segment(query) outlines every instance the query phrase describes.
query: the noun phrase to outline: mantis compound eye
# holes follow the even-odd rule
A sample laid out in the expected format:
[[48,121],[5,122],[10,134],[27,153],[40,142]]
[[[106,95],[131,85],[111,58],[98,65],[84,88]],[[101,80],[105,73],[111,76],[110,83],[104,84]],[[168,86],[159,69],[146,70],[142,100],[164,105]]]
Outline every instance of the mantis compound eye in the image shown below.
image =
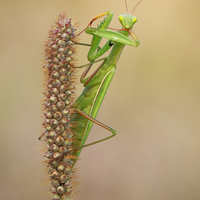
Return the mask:
[[133,23],[136,23],[137,21],[137,19],[134,15],[132,19]]
[[119,15],[119,18],[118,16],[120,23],[122,23],[124,18],[123,15]]

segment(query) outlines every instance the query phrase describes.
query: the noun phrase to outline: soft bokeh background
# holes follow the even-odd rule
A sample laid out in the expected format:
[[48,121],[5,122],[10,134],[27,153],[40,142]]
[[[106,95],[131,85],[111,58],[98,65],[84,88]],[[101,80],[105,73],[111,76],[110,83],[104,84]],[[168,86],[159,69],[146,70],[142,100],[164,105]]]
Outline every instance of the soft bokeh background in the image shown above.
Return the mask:
[[[127,46],[124,50],[118,63],[116,73],[98,115],[98,119],[118,131],[117,136],[110,140],[84,149],[81,155],[79,178],[80,184],[77,200],[131,200],[200,200],[200,194],[200,61],[199,57],[200,47],[200,27],[199,23],[200,15],[200,0],[187,1],[177,0],[162,1],[158,0],[144,1],[135,9],[134,15],[138,17],[138,21],[134,27],[134,31],[141,41],[141,45],[137,48]],[[27,200],[45,200],[49,199],[43,196],[42,178],[44,174],[41,164],[42,155],[38,154],[40,143],[37,139],[41,129],[40,107],[41,91],[42,44],[46,37],[49,27],[60,12],[66,12],[68,16],[80,23],[79,30],[83,29],[94,16],[108,10],[112,10],[115,14],[110,27],[121,28],[116,16],[125,13],[124,0],[101,0],[97,1],[87,0],[36,0],[32,1],[18,0],[0,0],[0,61],[0,158],[0,199]],[[109,135],[106,131],[94,125],[88,141],[93,141]],[[86,63],[86,52],[89,50],[85,47],[78,52],[79,64]],[[130,13],[138,1],[127,0]],[[89,44],[91,37],[81,34],[81,41]],[[82,89],[80,85],[77,92],[80,93]]]

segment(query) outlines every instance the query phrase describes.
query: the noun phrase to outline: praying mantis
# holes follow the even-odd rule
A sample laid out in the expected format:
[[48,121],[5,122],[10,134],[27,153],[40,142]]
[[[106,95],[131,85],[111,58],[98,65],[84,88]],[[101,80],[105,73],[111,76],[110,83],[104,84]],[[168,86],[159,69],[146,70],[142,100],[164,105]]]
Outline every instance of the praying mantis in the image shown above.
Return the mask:
[[[135,47],[139,46],[140,43],[137,37],[132,31],[132,26],[136,23],[137,19],[136,17],[131,15],[125,14],[119,16],[119,20],[122,26],[122,28],[116,32],[112,30],[108,30],[108,27],[112,19],[113,14],[110,10],[99,15],[92,19],[88,26],[84,29],[86,33],[93,36],[92,40],[90,47],[87,57],[89,61],[89,64],[83,65],[76,68],[87,67],[81,76],[80,81],[84,86],[85,88],[74,104],[76,109],[73,119],[76,123],[74,130],[76,134],[76,139],[73,146],[74,147],[74,151],[73,155],[78,158],[81,152],[82,148],[104,141],[111,138],[116,135],[116,131],[112,128],[106,125],[95,119],[97,114],[105,95],[114,75],[116,69],[116,65],[119,58],[125,45],[129,45]],[[110,136],[88,144],[85,144],[87,138],[93,125],[94,123],[104,128],[112,133]],[[100,65],[90,76],[86,78],[86,76],[89,71],[94,63],[97,63],[101,61],[103,62]],[[102,16],[106,16],[97,28],[90,27],[94,21]],[[101,49],[99,45],[103,37],[109,40]],[[110,48],[112,48],[110,53],[108,56],[101,58]],[[133,8],[135,9],[142,0]],[[128,37],[130,35],[132,36],[133,40]]]

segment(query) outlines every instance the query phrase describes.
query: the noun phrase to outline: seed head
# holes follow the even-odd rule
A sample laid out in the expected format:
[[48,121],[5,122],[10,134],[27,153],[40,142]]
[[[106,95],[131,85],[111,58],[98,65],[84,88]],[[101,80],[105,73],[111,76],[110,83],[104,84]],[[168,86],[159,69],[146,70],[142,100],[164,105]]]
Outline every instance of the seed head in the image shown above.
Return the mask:
[[45,81],[44,79],[45,91],[44,93],[45,99],[44,107],[45,113],[44,112],[45,119],[42,126],[45,128],[44,141],[47,145],[45,156],[46,158],[47,167],[52,186],[51,190],[52,194],[52,199],[57,200],[55,199],[63,200],[69,197],[69,194],[73,191],[73,187],[71,184],[71,180],[74,172],[73,168],[74,160],[77,158],[70,153],[71,148],[72,149],[71,145],[74,140],[74,132],[71,131],[74,125],[71,119],[74,112],[74,108],[72,105],[74,101],[73,95],[75,89],[74,85],[76,72],[74,67],[73,58],[75,50],[74,44],[76,40],[75,30],[71,21],[71,19],[67,19],[65,14],[61,14],[49,32],[48,40],[45,44],[45,58],[46,62],[44,68],[43,66]]

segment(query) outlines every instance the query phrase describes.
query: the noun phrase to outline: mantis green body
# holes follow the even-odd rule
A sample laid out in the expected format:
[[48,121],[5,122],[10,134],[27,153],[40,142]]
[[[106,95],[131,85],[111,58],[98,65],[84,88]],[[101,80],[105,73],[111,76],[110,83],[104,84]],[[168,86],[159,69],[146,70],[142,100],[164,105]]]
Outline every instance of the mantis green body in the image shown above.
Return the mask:
[[[83,147],[89,146],[106,140],[116,135],[116,131],[113,129],[103,124],[95,119],[101,104],[114,75],[116,69],[116,65],[118,60],[125,45],[130,45],[136,47],[140,44],[139,40],[131,30],[134,24],[137,20],[137,18],[133,16],[129,15],[120,15],[119,19],[122,25],[122,29],[117,32],[111,30],[107,30],[113,16],[113,12],[109,11],[99,15],[93,19],[85,30],[86,33],[93,35],[93,37],[88,55],[89,64],[84,65],[79,67],[87,67],[81,77],[81,83],[83,83],[85,88],[82,93],[76,101],[76,109],[77,113],[75,115],[74,120],[76,123],[74,130],[76,133],[76,139],[74,147],[75,147],[74,155],[78,158]],[[112,135],[102,139],[89,144],[84,145],[92,127],[93,123],[95,123],[110,131]],[[85,78],[93,63],[96,63],[100,61],[104,61],[94,72],[89,78]],[[107,15],[97,28],[89,27],[93,21],[100,17],[106,15]],[[103,37],[109,40],[102,48],[99,48],[99,45]],[[112,47],[110,54],[106,57],[96,60],[101,56],[107,51],[111,48]],[[133,37],[133,40],[127,37],[130,35]]]

